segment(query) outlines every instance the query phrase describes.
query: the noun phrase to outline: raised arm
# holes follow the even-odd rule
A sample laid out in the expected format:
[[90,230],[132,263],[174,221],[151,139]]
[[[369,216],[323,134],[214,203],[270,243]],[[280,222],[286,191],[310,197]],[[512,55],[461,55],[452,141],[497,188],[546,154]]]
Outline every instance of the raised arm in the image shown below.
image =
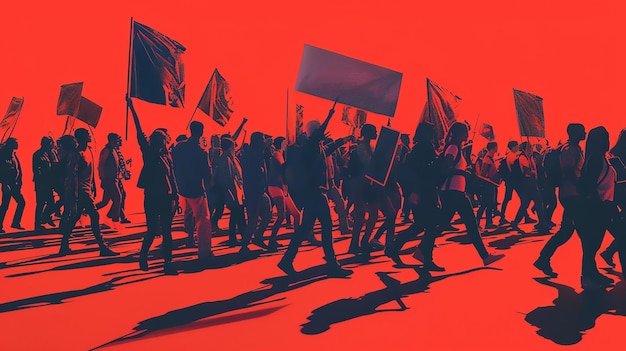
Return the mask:
[[138,142],[141,146],[147,145],[147,141],[144,133],[141,127],[139,119],[137,114],[134,108],[133,103],[131,98],[127,96],[126,98],[127,104],[131,111],[137,134],[137,138]]

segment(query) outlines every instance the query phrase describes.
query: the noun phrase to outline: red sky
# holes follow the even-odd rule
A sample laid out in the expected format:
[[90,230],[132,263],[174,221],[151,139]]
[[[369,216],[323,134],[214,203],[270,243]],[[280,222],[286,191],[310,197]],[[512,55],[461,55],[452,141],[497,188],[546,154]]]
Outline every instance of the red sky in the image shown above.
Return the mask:
[[[105,108],[96,135],[102,145],[108,131],[123,132],[130,16],[186,45],[185,64],[187,89],[185,110],[139,102],[135,104],[148,132],[159,126],[168,127],[174,137],[182,132],[212,72],[216,66],[231,85],[236,112],[225,131],[198,112],[195,117],[208,123],[210,133],[234,130],[244,116],[249,118],[247,130],[260,130],[273,135],[285,134],[286,89],[292,89],[290,110],[296,102],[305,104],[305,120],[324,117],[331,102],[293,92],[303,45],[307,43],[399,71],[404,73],[397,111],[391,126],[407,132],[413,131],[425,100],[425,78],[429,77],[463,98],[465,118],[473,124],[479,111],[482,120],[491,122],[501,143],[518,136],[512,89],[521,89],[543,97],[548,137],[555,141],[565,137],[564,128],[569,121],[579,121],[590,127],[605,123],[614,137],[621,128],[625,52],[622,41],[624,9],[619,1],[600,2],[589,7],[567,2],[525,1],[521,2],[475,1],[322,1],[308,2],[284,1],[125,1],[91,2],[66,0],[57,2],[17,1],[3,5],[0,23],[4,50],[1,60],[0,108],[5,109],[12,96],[25,97],[25,105],[14,135],[23,140],[21,151],[30,156],[41,136],[51,130],[57,137],[63,129],[64,118],[54,115],[60,84],[85,81],[83,94]],[[333,135],[338,136],[349,132],[335,117]],[[371,116],[369,121],[380,125],[387,122],[385,117]]]

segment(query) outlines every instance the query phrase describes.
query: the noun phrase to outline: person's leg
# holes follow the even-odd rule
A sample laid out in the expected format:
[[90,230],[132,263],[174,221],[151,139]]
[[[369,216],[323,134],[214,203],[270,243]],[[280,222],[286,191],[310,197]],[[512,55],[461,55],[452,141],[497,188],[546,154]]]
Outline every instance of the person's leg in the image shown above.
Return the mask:
[[8,210],[9,204],[11,197],[11,188],[10,186],[6,184],[2,184],[2,200],[0,206],[0,230],[2,230],[5,217]]
[[[164,261],[164,273],[171,273],[172,249],[172,222],[174,211],[175,201],[165,198],[160,200],[158,211],[159,222],[158,222],[161,230],[162,240],[161,249]],[[204,213],[206,217],[206,221],[208,221],[208,208],[205,201],[191,201],[195,211],[196,206],[200,208],[206,208]],[[202,212],[198,212],[198,214],[202,214]],[[209,227],[209,233],[210,231],[210,225]]]
[[242,239],[242,246],[241,251],[244,252],[249,250],[248,247],[254,234],[258,227],[260,213],[261,199],[262,194],[256,194],[246,198],[245,208],[247,216],[247,224],[246,228],[245,233]]
[[102,184],[103,192],[102,200],[95,204],[97,210],[98,209],[99,210],[107,206],[108,204],[111,200],[111,187],[108,182],[107,184],[106,182]]
[[354,205],[354,209],[352,213],[354,223],[353,224],[352,232],[352,236],[349,248],[349,253],[357,253],[359,249],[359,241],[362,229],[365,222],[365,215],[367,204],[364,195],[360,189],[355,189],[352,197]]
[[524,180],[520,185],[517,192],[520,199],[520,206],[513,221],[511,223],[513,228],[517,228],[517,226],[527,214],[527,210],[532,200],[531,194],[529,193],[531,190],[526,180]]
[[453,195],[453,202],[461,218],[461,219],[467,230],[467,234],[476,250],[483,260],[489,256],[478,230],[470,199],[464,194],[460,192],[455,192]]
[[186,197],[179,196],[180,200],[179,203],[182,208],[183,212],[183,222],[184,230],[187,234],[186,245],[189,249],[195,247],[194,233],[196,232],[196,220],[194,216],[193,208]]
[[11,227],[16,228],[20,228],[24,229],[21,226],[21,221],[25,207],[25,200],[21,192],[21,188],[16,187],[12,194],[12,196],[16,202],[16,204],[17,204]]
[[127,217],[125,212],[126,194],[123,184],[123,180],[122,179],[118,179],[117,185],[121,195],[120,208],[120,222],[123,223],[130,223],[129,219]]
[[276,251],[277,247],[277,243],[276,238],[279,230],[285,219],[285,196],[273,196],[274,203],[277,209],[277,217],[272,227],[270,239],[268,247],[269,247],[271,251]]
[[505,193],[502,204],[500,212],[501,216],[500,221],[501,224],[506,223],[506,211],[508,204],[512,198],[514,188],[512,184],[509,183],[511,182],[505,182]]
[[120,221],[121,201],[122,196],[119,188],[116,181],[110,185],[108,191],[109,191],[112,204],[108,212],[107,216],[112,219],[114,223]]
[[100,231],[99,214],[95,207],[94,200],[90,195],[80,191],[78,199],[78,205],[79,213],[85,212],[85,214],[89,216],[91,228],[96,241],[100,249],[100,255],[103,256],[113,255],[114,253],[105,245]]
[[[209,216],[209,211],[206,197],[202,196],[197,198],[185,198],[186,206],[191,208],[195,224],[198,240],[198,254],[200,259],[209,258],[213,255],[211,248],[211,239],[212,235],[211,224]],[[170,221],[170,227],[171,225],[171,219]]]
[[146,220],[146,232],[145,232],[140,252],[139,263],[140,269],[147,271],[148,267],[147,259],[149,251],[155,236],[158,231],[159,225],[159,216],[157,199],[151,196],[146,196],[144,199],[144,209]]
[[35,184],[35,190],[36,204],[34,216],[34,230],[36,231],[40,228],[43,223],[43,214],[45,205],[45,201],[44,190],[42,186]]
[[336,186],[334,186],[329,189],[328,196],[335,205],[334,209],[338,216],[339,229],[342,234],[347,234],[350,232],[349,229],[346,210],[345,206],[345,202],[339,191]]
[[302,221],[300,226],[294,233],[286,251],[279,263],[278,262],[278,267],[286,273],[289,274],[295,273],[293,266],[293,262],[301,244],[304,239],[313,228],[316,219],[316,215],[313,202],[312,195],[303,197],[304,203],[303,201],[304,207],[302,213]]

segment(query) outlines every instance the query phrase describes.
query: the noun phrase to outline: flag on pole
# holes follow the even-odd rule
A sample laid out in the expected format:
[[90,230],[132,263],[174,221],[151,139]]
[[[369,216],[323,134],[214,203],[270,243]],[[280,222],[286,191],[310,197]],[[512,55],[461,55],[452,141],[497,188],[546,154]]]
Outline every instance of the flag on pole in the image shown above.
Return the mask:
[[344,106],[343,108],[341,121],[346,125],[352,127],[354,127],[353,122],[350,118],[350,112],[352,108],[353,107],[348,106]]
[[81,100],[78,113],[76,117],[77,119],[82,121],[94,128],[96,127],[99,121],[102,111],[102,107],[93,102],[85,97],[81,97]]
[[363,110],[359,109],[358,108],[354,117],[354,127],[358,129],[359,128],[360,128],[366,123],[367,117],[367,112]]
[[130,96],[149,102],[176,107],[183,107],[185,89],[183,55],[186,49],[178,42],[147,26],[137,22],[133,22],[132,55],[130,85]]
[[495,140],[495,136],[493,128],[493,126],[487,123],[482,123],[482,125],[478,133],[489,141],[491,141]]
[[296,138],[301,134],[303,133],[303,122],[304,106],[302,105],[296,104]]
[[57,105],[57,110],[56,114],[59,115],[77,116],[79,110],[79,106],[81,101],[83,82],[61,85],[61,88]]
[[230,88],[229,84],[216,68],[215,69],[198,104],[197,108],[205,113],[222,127],[225,126],[230,119],[233,112],[233,103],[232,98],[230,95]]
[[340,103],[369,111],[375,113],[393,117],[396,109],[402,77],[402,73],[369,63],[305,44],[295,90],[334,101],[338,97]]
[[436,138],[439,140],[443,139],[451,126],[457,120],[458,114],[457,110],[460,104],[461,98],[427,78],[427,101],[421,116],[421,122],[429,122],[433,124],[436,134]]
[[545,125],[542,98],[538,96],[529,93],[514,89],[514,98],[520,132],[521,136],[545,138]]
[[24,102],[23,98],[19,98],[13,97],[9,105],[7,112],[3,118],[0,122],[0,132],[2,136],[0,143],[4,143],[11,134],[16,125],[18,119]]

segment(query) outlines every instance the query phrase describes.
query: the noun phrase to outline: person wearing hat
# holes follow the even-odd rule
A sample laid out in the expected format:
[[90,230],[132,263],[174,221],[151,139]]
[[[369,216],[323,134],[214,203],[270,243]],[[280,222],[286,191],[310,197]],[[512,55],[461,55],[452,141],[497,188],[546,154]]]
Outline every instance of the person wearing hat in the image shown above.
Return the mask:
[[21,193],[22,179],[22,171],[19,159],[15,151],[18,149],[18,143],[16,138],[10,137],[0,147],[0,181],[2,184],[2,201],[0,207],[0,233],[4,233],[3,224],[9,205],[11,198],[15,200],[17,205],[12,222],[11,228],[21,230],[25,229],[20,225],[25,205],[25,200]]
[[92,231],[100,250],[100,256],[114,256],[119,254],[109,249],[104,243],[100,230],[100,218],[95,205],[95,189],[93,155],[92,151],[89,144],[92,140],[88,131],[83,128],[79,128],[75,131],[74,136],[77,142],[77,148],[71,151],[67,156],[67,167],[65,177],[65,181],[64,212],[60,227],[63,236],[60,249],[59,254],[63,256],[71,253],[69,245],[70,236],[80,216],[84,211],[90,218]]
[[53,179],[52,166],[54,158],[53,154],[54,140],[47,136],[43,136],[40,143],[41,147],[33,155],[32,163],[33,175],[33,182],[35,183],[36,205],[34,219],[34,230],[44,230],[43,224],[55,225],[51,217],[55,207],[53,192]]

